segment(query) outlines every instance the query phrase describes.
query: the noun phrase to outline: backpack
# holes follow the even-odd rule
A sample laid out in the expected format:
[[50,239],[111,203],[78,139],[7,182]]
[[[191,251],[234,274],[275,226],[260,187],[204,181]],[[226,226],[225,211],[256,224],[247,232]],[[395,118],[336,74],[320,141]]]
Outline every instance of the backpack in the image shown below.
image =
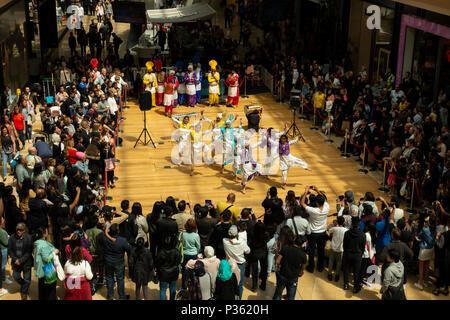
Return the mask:
[[[284,221],[285,217],[285,216],[282,209],[282,200],[278,198],[277,199],[273,199],[272,205],[273,204],[271,212],[273,220],[276,224],[280,224]],[[280,210],[273,210],[274,207],[278,208]]]

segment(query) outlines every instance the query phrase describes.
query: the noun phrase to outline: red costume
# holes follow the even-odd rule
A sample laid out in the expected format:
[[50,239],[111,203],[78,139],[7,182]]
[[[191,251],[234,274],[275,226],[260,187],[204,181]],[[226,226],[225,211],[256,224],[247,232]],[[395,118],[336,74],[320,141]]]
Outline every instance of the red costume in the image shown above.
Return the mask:
[[236,73],[231,73],[227,78],[226,82],[228,86],[228,92],[227,105],[230,105],[237,106],[239,101],[239,75]]
[[157,80],[156,97],[156,104],[157,106],[161,106],[163,105],[165,88],[164,87],[165,76],[165,72],[161,70],[162,66],[162,61],[160,60],[156,60],[155,63],[155,67],[157,72],[156,76]]
[[164,99],[165,113],[167,114],[169,113],[170,118],[172,115],[173,106],[174,102],[174,92],[178,86],[178,81],[177,77],[174,77],[174,75],[170,75],[166,80],[164,83]]

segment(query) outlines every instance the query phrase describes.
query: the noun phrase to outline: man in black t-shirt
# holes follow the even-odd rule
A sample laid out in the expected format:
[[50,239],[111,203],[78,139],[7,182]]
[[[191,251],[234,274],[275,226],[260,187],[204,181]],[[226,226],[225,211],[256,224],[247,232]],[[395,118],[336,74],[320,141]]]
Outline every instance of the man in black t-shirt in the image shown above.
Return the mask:
[[272,300],[281,300],[283,290],[286,288],[287,292],[288,300],[295,300],[295,296],[297,288],[299,274],[303,272],[307,261],[305,252],[295,242],[295,235],[290,229],[288,232],[286,245],[282,247],[276,260],[276,264],[277,276],[277,280],[276,289]]
[[284,214],[282,208],[283,202],[277,195],[277,187],[271,187],[268,192],[266,198],[261,205],[265,208],[264,224],[267,226],[274,225],[279,226],[284,220]]

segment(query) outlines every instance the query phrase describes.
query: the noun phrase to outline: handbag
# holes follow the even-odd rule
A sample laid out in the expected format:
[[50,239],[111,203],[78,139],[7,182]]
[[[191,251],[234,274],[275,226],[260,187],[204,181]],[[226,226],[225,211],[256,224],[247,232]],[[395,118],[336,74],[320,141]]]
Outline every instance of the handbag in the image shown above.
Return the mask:
[[180,232],[178,247],[178,251],[180,252],[181,256],[181,262],[179,263],[183,264],[184,258],[183,240],[183,233]]
[[105,171],[111,171],[115,170],[115,162],[114,158],[108,158],[110,159],[105,159]]
[[370,249],[366,240],[366,247],[368,251],[369,255],[369,258],[372,263],[372,265],[375,265],[375,257],[374,255],[371,259],[370,256]]
[[54,283],[57,279],[57,274],[54,262],[53,263],[52,257],[49,257],[47,264],[43,266],[44,276],[44,283],[46,284],[50,284]]

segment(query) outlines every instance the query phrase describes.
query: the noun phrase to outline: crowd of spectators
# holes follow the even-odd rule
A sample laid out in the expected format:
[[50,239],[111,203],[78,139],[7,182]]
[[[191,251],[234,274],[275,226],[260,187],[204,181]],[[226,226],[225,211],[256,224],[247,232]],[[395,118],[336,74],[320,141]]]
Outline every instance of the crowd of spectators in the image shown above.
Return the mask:
[[[64,191],[64,166],[56,166],[57,176],[51,175],[46,188],[30,188],[26,179],[22,184],[18,207],[11,187],[0,184],[4,213],[1,217],[0,241],[2,255],[6,254],[2,267],[3,282],[9,286],[12,282],[4,265],[11,260],[12,277],[20,285],[21,299],[27,299],[31,282],[31,270],[38,279],[38,300],[56,300],[57,278],[65,283],[64,300],[90,300],[106,284],[106,298],[112,300],[116,281],[119,299],[130,299],[124,287],[127,278],[135,284],[135,299],[149,299],[148,285],[151,281],[159,285],[160,300],[167,300],[167,288],[170,300],[238,300],[243,298],[244,278],[251,278],[249,290],[265,292],[272,273],[276,275],[273,299],[295,299],[297,288],[305,271],[317,276],[326,270],[329,282],[342,283],[344,290],[350,290],[350,275],[353,271],[353,294],[358,294],[365,286],[370,289],[373,284],[369,279],[375,270],[370,266],[381,266],[382,274],[381,298],[389,300],[406,299],[403,287],[408,278],[419,276],[415,286],[421,290],[432,284],[432,275],[435,285],[433,295],[448,295],[450,239],[448,214],[440,203],[414,218],[407,216],[394,200],[389,203],[382,198],[376,200],[370,191],[358,202],[350,189],[336,200],[336,211],[331,207],[326,194],[314,186],[308,186],[299,198],[292,189],[281,200],[275,187],[270,188],[262,204],[265,213],[258,218],[250,207],[240,209],[235,205],[236,197],[231,192],[224,201],[216,203],[194,204],[172,197],[154,203],[152,212],[144,216],[141,203],[122,200],[120,210],[97,201],[95,190],[84,184],[65,184],[69,190]],[[45,268],[51,261],[54,265],[53,274]],[[67,177],[73,182],[79,174]],[[1,295],[8,294],[7,290],[2,288]],[[326,251],[326,242],[330,240],[330,247]],[[432,269],[429,262],[435,259]]]

